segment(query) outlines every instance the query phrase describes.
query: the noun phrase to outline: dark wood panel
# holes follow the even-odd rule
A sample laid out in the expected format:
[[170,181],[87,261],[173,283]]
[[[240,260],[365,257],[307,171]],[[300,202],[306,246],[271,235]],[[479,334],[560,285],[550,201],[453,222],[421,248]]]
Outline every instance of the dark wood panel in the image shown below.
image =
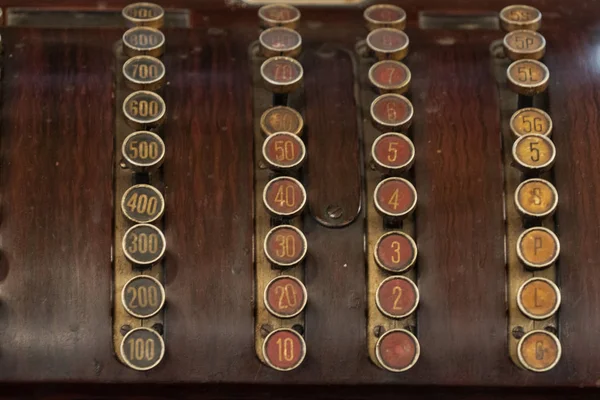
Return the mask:
[[559,205],[557,213],[557,231],[561,245],[558,273],[563,302],[559,311],[560,335],[563,348],[563,356],[560,366],[561,376],[570,381],[592,386],[598,384],[600,376],[600,344],[597,333],[600,329],[600,271],[600,254],[598,250],[600,245],[600,162],[597,155],[600,151],[600,78],[598,74],[598,45],[600,38],[598,32],[553,32],[548,35],[548,49],[546,61],[550,71],[550,114],[554,122],[553,139],[557,149],[557,155],[555,167],[555,181],[559,196]]
[[[352,56],[345,49],[313,42],[312,48],[305,51],[301,60],[303,64],[305,76],[305,119],[308,144],[307,177],[308,204],[311,216],[326,226],[339,227],[347,225],[356,219],[361,208],[361,160],[359,150],[360,141],[357,120],[357,111],[355,95],[354,74],[355,68]],[[322,81],[323,76],[328,76],[327,82]]]
[[412,98],[415,109],[413,134],[416,150],[415,181],[419,199],[416,215],[419,278],[418,284],[422,297],[418,317],[419,336],[423,354],[416,369],[444,384],[507,384],[512,366],[507,354],[506,335],[503,198],[503,186],[499,112],[495,79],[491,73],[489,46],[496,36],[480,32],[476,35],[458,32],[409,33],[412,40],[412,53],[408,62],[413,73]]
[[206,31],[171,31],[166,33],[171,44],[164,61],[170,78],[165,100],[169,109],[169,117],[164,129],[167,156],[164,165],[164,179],[166,190],[165,232],[169,249],[166,263],[168,303],[166,320],[168,357],[156,376],[158,380],[235,381],[253,376],[261,365],[254,353],[253,322],[254,305],[253,280],[253,166],[251,87],[250,65],[247,56],[247,43],[234,39],[230,33],[208,35]]
[[26,30],[10,30],[2,33],[4,48],[4,75],[2,81],[1,163],[2,222],[0,226],[3,260],[0,287],[0,369],[3,380],[46,380],[95,379],[112,360],[110,306],[111,289],[113,113],[112,89],[113,61],[111,45],[117,36],[112,32],[84,31],[75,33],[65,30],[44,31]]

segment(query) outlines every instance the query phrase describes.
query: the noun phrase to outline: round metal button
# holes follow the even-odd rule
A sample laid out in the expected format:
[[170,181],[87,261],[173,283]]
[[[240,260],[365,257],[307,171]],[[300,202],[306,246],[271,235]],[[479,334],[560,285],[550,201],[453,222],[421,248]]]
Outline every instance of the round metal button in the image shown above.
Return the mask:
[[515,112],[510,119],[510,127],[513,134],[517,137],[529,134],[537,134],[550,137],[553,125],[550,116],[541,109],[531,107],[529,108],[523,108]]
[[556,285],[550,280],[543,278],[532,278],[527,281],[519,288],[517,296],[517,303],[520,310],[523,314],[532,319],[541,320],[549,318],[557,312],[561,302],[561,296],[560,291]]
[[553,334],[544,330],[535,330],[528,333],[522,337],[518,344],[517,349],[518,358],[523,367],[534,372],[545,372],[550,370],[555,367],[561,358],[562,348],[559,339]]
[[367,27],[370,31],[379,28],[387,27],[402,30],[406,27],[406,13],[402,8],[388,4],[376,4],[365,9],[363,16],[367,23]]
[[130,330],[124,337],[121,343],[120,350],[121,356],[126,365],[133,369],[140,371],[147,371],[157,366],[163,359],[165,352],[164,340],[155,330],[143,327]]
[[378,137],[374,142],[372,146],[372,157],[376,167],[383,173],[398,174],[410,169],[414,162],[415,154],[415,149],[411,140],[405,135],[397,133],[387,133]]
[[144,319],[149,318],[157,314],[164,306],[166,297],[163,285],[156,278],[146,275],[140,275],[130,279],[124,286],[121,295],[122,304],[127,312],[134,317]]
[[543,35],[537,32],[529,30],[515,30],[505,35],[503,42],[506,54],[511,60],[528,59],[539,60],[544,56],[546,48],[546,41]]
[[289,371],[294,369],[301,365],[306,355],[306,344],[303,337],[294,330],[285,328],[272,331],[266,338],[263,344],[263,356],[266,363],[271,367],[280,371]]
[[128,167],[138,172],[150,172],[156,170],[162,165],[165,155],[165,145],[162,139],[155,133],[147,131],[139,131],[130,134],[125,139],[122,146],[122,154],[125,162]]
[[122,14],[130,26],[146,26],[158,29],[162,28],[164,24],[164,12],[163,8],[155,4],[147,2],[137,2],[139,3],[130,4],[123,8]]
[[376,56],[380,60],[390,59],[399,61],[405,58],[408,53],[409,43],[409,38],[403,31],[390,28],[381,28],[371,31],[367,37],[366,42],[368,47]]
[[417,202],[417,193],[415,188],[410,182],[403,178],[391,177],[380,182],[375,189],[374,198],[375,207],[379,213],[386,217],[404,218],[410,214],[415,209]]
[[374,256],[377,264],[382,268],[393,273],[400,273],[405,271],[412,267],[416,261],[418,252],[416,244],[412,238],[404,232],[398,231],[386,233],[380,237],[375,246]]
[[123,238],[122,245],[125,256],[134,264],[143,265],[151,265],[157,262],[163,257],[166,250],[166,241],[163,233],[158,228],[153,225],[147,224],[139,224],[131,227],[125,234]]
[[282,171],[298,169],[304,162],[306,155],[306,149],[304,143],[299,137],[292,133],[284,132],[279,132],[267,137],[263,144],[262,153],[264,159],[271,169],[278,171]]
[[539,218],[544,218],[553,214],[557,207],[558,203],[558,194],[554,186],[549,182],[543,179],[534,178],[522,182],[517,188],[515,192],[515,203],[519,212],[526,217]]
[[136,223],[148,223],[156,221],[163,215],[165,204],[164,198],[160,191],[153,186],[146,184],[139,184],[131,187],[124,193],[121,202],[121,208],[124,215],[130,220]]
[[398,94],[385,94],[376,98],[371,105],[371,116],[375,125],[380,129],[384,131],[393,131],[406,130],[410,126],[414,112],[412,104],[406,97]]
[[291,218],[301,213],[304,208],[306,201],[306,191],[300,182],[293,178],[289,177],[280,177],[269,181],[265,187],[263,194],[263,201],[268,211],[274,216]]
[[419,292],[417,287],[412,280],[401,276],[392,276],[381,282],[376,293],[376,303],[379,310],[388,317],[397,319],[404,318],[412,314],[417,308],[419,301]]
[[159,59],[149,56],[136,56],[127,60],[124,64],[122,70],[124,76],[128,87],[134,90],[157,90],[161,88],[165,81],[165,66]]
[[303,69],[300,63],[291,57],[278,56],[267,59],[261,66],[260,71],[266,87],[269,90],[274,93],[288,93],[293,91],[300,87],[303,77]]
[[401,62],[393,60],[384,60],[376,63],[369,69],[369,79],[372,85],[376,87],[380,93],[392,93],[403,94],[407,92],[411,81],[411,73],[407,66]]
[[280,132],[289,132],[297,135],[301,135],[303,127],[303,118],[297,111],[289,107],[283,106],[277,106],[266,110],[261,116],[260,123],[262,133],[267,136]]
[[270,262],[280,267],[289,267],[294,266],[301,262],[306,256],[308,247],[305,235],[297,228],[291,225],[279,225],[271,229],[266,235],[264,243],[264,249],[265,255]]
[[265,289],[264,296],[264,302],[267,309],[271,314],[280,318],[291,318],[301,313],[306,306],[308,297],[306,289],[303,283],[295,277],[284,275],[275,278],[268,283]]
[[127,96],[123,104],[123,111],[129,125],[135,129],[142,129],[148,127],[154,127],[159,126],[163,123],[166,113],[166,106],[162,97],[155,93],[150,91],[136,91]]
[[280,26],[292,29],[296,28],[301,17],[301,13],[297,8],[290,5],[282,4],[272,4],[270,5],[265,5],[259,9],[258,14],[261,23],[261,27],[266,28]]
[[141,55],[146,55],[155,57],[159,57],[163,54],[165,45],[165,37],[163,33],[157,29],[145,26],[141,26],[132,28],[126,31],[122,37],[124,53],[130,57]]
[[517,240],[517,256],[525,266],[531,269],[541,269],[546,268],[553,264],[558,259],[560,252],[560,243],[556,235],[549,229],[542,227],[533,227],[523,232]]
[[515,61],[508,67],[507,71],[508,85],[511,90],[519,94],[526,96],[532,96],[544,92],[548,86],[548,83],[550,74],[548,68],[540,61],[523,59]]
[[529,134],[518,138],[515,142],[512,149],[513,158],[517,167],[526,172],[531,172],[540,173],[549,170],[554,163],[556,152],[555,147],[551,140],[544,136],[533,134]]
[[403,372],[413,367],[419,359],[420,353],[420,344],[416,337],[410,331],[403,329],[394,329],[386,332],[378,339],[376,346],[376,357],[382,367],[391,372]]
[[502,29],[506,31],[523,30],[531,30],[536,31],[541,27],[542,15],[540,11],[533,7],[525,5],[510,5],[501,10],[499,14]]
[[299,33],[291,29],[282,27],[275,27],[263,31],[260,35],[259,40],[261,48],[261,54],[265,57],[285,56],[290,57],[296,57],[300,54],[302,47],[302,39]]

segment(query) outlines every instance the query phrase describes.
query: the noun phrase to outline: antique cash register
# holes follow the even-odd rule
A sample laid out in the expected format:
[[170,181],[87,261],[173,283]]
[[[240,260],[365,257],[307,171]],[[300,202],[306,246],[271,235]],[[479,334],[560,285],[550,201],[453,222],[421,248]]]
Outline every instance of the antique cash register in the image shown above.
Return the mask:
[[154,3],[119,0],[2,0],[0,72],[0,392],[4,397],[79,398],[236,398],[529,399],[599,399],[600,387],[600,119],[600,4],[593,1],[530,0],[526,5],[503,0],[394,0],[387,3],[356,0],[173,0]]

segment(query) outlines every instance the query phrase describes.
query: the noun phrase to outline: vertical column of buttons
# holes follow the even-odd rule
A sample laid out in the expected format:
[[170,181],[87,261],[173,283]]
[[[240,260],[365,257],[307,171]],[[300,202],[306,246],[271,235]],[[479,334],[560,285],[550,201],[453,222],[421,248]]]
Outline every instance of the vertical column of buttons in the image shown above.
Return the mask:
[[144,371],[154,368],[160,363],[165,353],[164,332],[164,307],[166,300],[163,257],[166,251],[166,240],[162,230],[165,205],[161,168],[165,155],[165,148],[160,129],[166,114],[166,106],[160,92],[165,81],[165,67],[160,58],[164,51],[165,37],[160,30],[164,19],[164,11],[160,6],[149,3],[134,3],[123,8],[123,16],[130,26],[116,47],[117,70],[116,89],[117,118],[115,136],[115,204],[121,205],[115,209],[113,340],[117,356],[126,365],[134,370]]
[[378,366],[392,372],[402,372],[411,368],[419,360],[420,346],[417,337],[417,324],[416,311],[419,301],[419,291],[416,284],[417,245],[414,239],[415,227],[413,212],[417,203],[417,195],[411,170],[415,156],[415,148],[409,136],[413,113],[413,107],[408,97],[411,72],[402,61],[408,54],[409,38],[403,30],[406,24],[406,15],[403,9],[392,5],[374,5],[363,11],[369,32],[366,41],[358,44],[357,49],[360,56],[361,101],[363,112],[371,116],[370,120],[365,118],[363,128],[366,159],[368,283],[368,315],[367,342],[370,358]]
[[552,120],[544,110],[547,99],[545,92],[549,79],[549,71],[542,61],[546,48],[545,38],[537,31],[541,25],[542,16],[539,10],[524,4],[505,7],[499,14],[501,27],[507,32],[502,42],[503,51],[498,48],[501,59],[499,65],[500,82],[504,85],[501,92],[504,121],[503,132],[504,148],[507,234],[506,238],[507,256],[509,318],[509,355],[518,366],[534,372],[544,372],[553,368],[559,361],[561,354],[561,346],[558,336],[558,322],[557,311],[560,305],[561,295],[556,283],[556,269],[560,248],[552,216],[558,206],[558,194],[552,183],[552,167],[557,152],[551,138]]
[[306,356],[306,344],[304,340],[304,312],[308,299],[304,278],[303,262],[308,250],[307,241],[302,231],[302,215],[307,199],[300,171],[306,156],[306,148],[301,136],[303,129],[303,119],[301,115],[303,67],[296,58],[301,54],[302,38],[294,29],[300,21],[300,11],[294,7],[282,4],[261,7],[258,12],[262,29],[258,43],[252,45],[250,50],[254,73],[255,137],[255,172],[256,212],[255,216],[256,318],[255,343],[257,355],[262,362],[274,369],[281,371],[290,371],[300,366]]

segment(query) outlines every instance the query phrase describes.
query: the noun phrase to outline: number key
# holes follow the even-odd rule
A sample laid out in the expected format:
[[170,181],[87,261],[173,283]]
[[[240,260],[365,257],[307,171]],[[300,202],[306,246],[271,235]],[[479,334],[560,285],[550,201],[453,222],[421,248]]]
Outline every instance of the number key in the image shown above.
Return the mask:
[[124,76],[128,87],[134,90],[157,90],[161,88],[165,80],[165,66],[159,59],[149,56],[137,56],[131,58],[124,63],[122,70]]
[[279,132],[268,137],[264,142],[262,151],[264,159],[271,169],[278,171],[282,171],[298,169],[304,162],[306,154],[306,149],[304,144],[300,138],[292,133],[286,132]]
[[166,106],[162,97],[155,93],[150,91],[136,91],[127,96],[123,103],[123,112],[128,124],[135,129],[143,129],[149,127],[153,127],[160,126],[164,120],[166,112]]
[[411,140],[406,135],[395,133],[386,133],[375,140],[372,147],[372,157],[376,167],[382,172],[394,175],[401,173],[409,169],[413,164],[415,156],[415,149]]
[[376,293],[376,303],[379,310],[388,317],[397,319],[404,318],[412,314],[417,308],[419,301],[419,292],[416,285],[408,278],[400,276],[393,276],[384,280],[379,286]]
[[305,307],[307,302],[307,292],[303,283],[296,278],[291,276],[283,275],[275,278],[267,284],[264,294],[264,302],[267,309],[271,314],[280,318],[291,318],[300,314]]
[[521,59],[523,60],[518,60],[509,65],[507,72],[508,84],[509,88],[520,95],[531,96],[544,92],[547,88],[550,74],[548,68],[541,62],[535,60]]
[[166,241],[163,233],[155,226],[148,224],[138,224],[130,228],[125,234],[123,238],[122,245],[123,251],[126,257],[133,263],[139,265],[151,265],[157,262],[163,257],[166,250]]
[[263,192],[263,202],[269,213],[276,217],[285,218],[292,218],[300,214],[303,210],[306,203],[306,191],[299,181],[290,177],[279,177],[268,182]]
[[267,234],[265,238],[264,247],[265,256],[269,259],[270,262],[280,267],[290,267],[298,264],[304,259],[307,253],[307,241],[305,235],[296,227],[289,225],[280,225],[271,229]]
[[124,52],[127,56],[132,57],[140,55],[146,55],[154,57],[159,57],[163,54],[165,45],[165,35],[157,29],[145,26],[141,26],[132,28],[125,32],[122,39]]
[[127,166],[137,172],[151,172],[157,169],[161,166],[165,156],[165,145],[162,139],[155,133],[147,131],[138,131],[127,136],[124,141],[122,147],[122,155]]
[[396,273],[400,273],[405,271],[412,267],[416,261],[417,257],[417,246],[413,239],[405,233],[400,231],[389,232],[380,237],[375,246],[374,255],[376,263],[382,268],[390,272]]
[[555,160],[556,150],[554,145],[551,140],[544,136],[533,134],[518,137],[513,146],[512,154],[517,167],[525,172],[531,172],[540,173],[549,170],[552,166]]
[[148,223],[158,220],[163,214],[165,205],[164,198],[158,189],[150,185],[144,184],[139,184],[131,187],[123,195],[121,203],[121,208],[124,215],[130,220],[137,223]]
[[510,120],[510,127],[513,134],[517,137],[529,134],[537,134],[549,137],[551,134],[553,126],[552,121],[549,115],[541,109],[531,107],[529,108],[524,108],[517,111],[513,114]]
[[165,301],[165,291],[163,286],[156,278],[146,275],[141,275],[133,278],[126,283],[123,288],[121,297],[122,303],[126,311],[131,315],[137,318],[145,319],[154,316],[163,308]]
[[272,331],[265,339],[263,346],[263,357],[266,364],[275,369],[281,371],[289,371],[295,369],[303,362],[306,354],[306,344],[303,337],[299,333],[291,329],[283,328]]
[[124,363],[131,368],[140,371],[146,371],[156,367],[163,359],[165,352],[165,347],[163,338],[154,330],[146,327],[141,327],[130,330],[124,337],[121,343],[120,350],[121,357]]
[[385,217],[399,218],[403,218],[407,216],[415,209],[417,202],[417,193],[415,188],[407,179],[393,177],[385,179],[377,185],[374,195],[374,201],[377,211]]

